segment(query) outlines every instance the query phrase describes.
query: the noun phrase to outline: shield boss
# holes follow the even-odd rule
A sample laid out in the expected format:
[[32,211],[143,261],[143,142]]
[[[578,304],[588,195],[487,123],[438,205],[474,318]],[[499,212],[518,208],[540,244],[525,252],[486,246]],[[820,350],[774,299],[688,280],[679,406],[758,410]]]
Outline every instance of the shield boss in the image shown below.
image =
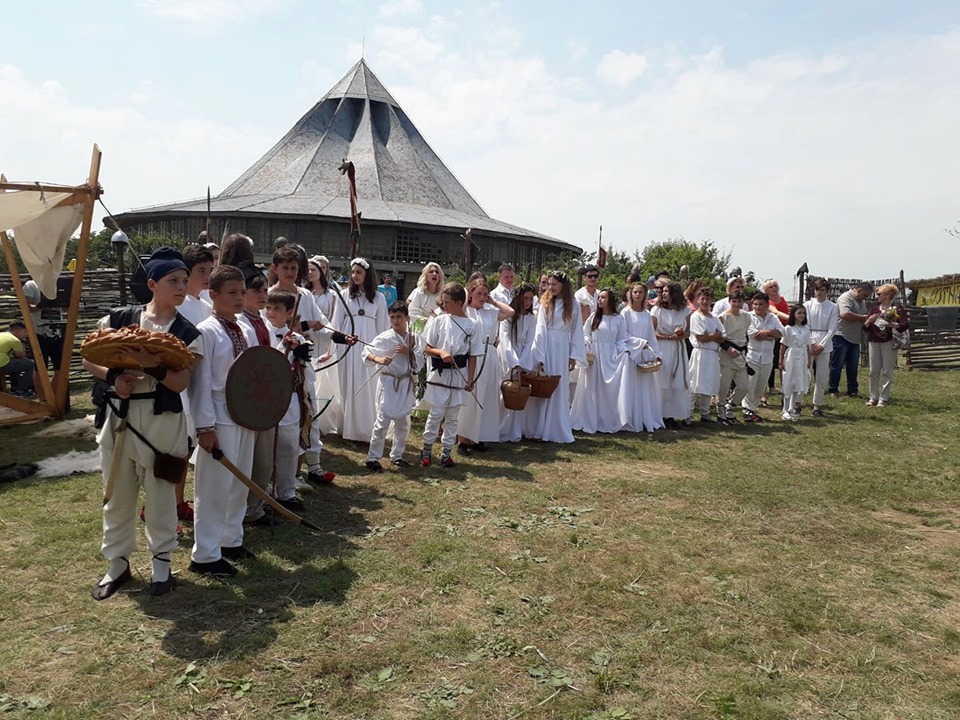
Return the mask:
[[255,346],[247,349],[236,358],[227,375],[225,393],[228,410],[233,421],[242,427],[256,431],[270,430],[278,425],[288,409],[294,388],[294,382],[290,362],[284,354],[268,346]]

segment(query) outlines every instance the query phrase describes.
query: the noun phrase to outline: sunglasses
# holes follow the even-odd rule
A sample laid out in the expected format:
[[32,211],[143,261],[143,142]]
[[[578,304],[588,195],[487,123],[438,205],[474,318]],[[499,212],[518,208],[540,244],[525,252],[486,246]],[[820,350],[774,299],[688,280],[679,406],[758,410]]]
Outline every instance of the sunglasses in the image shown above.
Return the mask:
[[595,279],[599,278],[599,274],[595,274],[591,273],[590,274],[586,274],[586,276],[584,277],[591,279]]

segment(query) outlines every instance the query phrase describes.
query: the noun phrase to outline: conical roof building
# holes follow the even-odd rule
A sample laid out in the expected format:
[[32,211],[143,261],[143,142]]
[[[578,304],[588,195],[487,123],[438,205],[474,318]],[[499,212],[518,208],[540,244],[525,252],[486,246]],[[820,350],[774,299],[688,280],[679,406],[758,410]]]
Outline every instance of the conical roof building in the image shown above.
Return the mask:
[[[279,142],[227,188],[211,200],[210,213],[217,238],[226,224],[230,232],[244,233],[255,239],[257,252],[267,257],[272,251],[274,239],[281,235],[304,246],[310,254],[323,253],[336,268],[349,254],[349,184],[338,168],[344,158],[354,163],[361,224],[361,253],[374,261],[378,270],[400,274],[419,271],[424,262],[436,261],[446,266],[459,265],[462,255],[462,233],[469,227],[478,250],[474,262],[489,269],[505,261],[538,269],[560,252],[580,252],[580,248],[490,217],[441,160],[363,59],[359,61],[318,103],[305,114]],[[121,225],[131,233],[165,232],[193,239],[206,226],[207,199],[202,199],[136,209],[117,217]]]

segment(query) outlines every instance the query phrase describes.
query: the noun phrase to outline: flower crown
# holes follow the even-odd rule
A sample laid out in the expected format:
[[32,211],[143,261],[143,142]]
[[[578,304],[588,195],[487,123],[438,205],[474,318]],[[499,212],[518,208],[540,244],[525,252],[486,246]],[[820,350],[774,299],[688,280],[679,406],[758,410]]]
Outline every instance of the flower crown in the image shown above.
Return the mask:
[[370,264],[366,259],[361,257],[358,257],[351,260],[350,265],[358,265],[365,269],[365,270],[369,270]]
[[558,279],[562,281],[567,281],[569,276],[563,271],[554,271],[551,276]]

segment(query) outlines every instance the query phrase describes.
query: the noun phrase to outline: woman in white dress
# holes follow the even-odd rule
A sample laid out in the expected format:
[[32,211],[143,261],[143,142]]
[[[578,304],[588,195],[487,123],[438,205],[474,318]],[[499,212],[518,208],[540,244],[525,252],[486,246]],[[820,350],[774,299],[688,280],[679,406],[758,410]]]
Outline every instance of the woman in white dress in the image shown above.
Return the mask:
[[574,440],[571,427],[569,389],[570,371],[578,365],[586,366],[586,352],[579,304],[575,302],[570,281],[564,272],[556,271],[549,275],[547,290],[541,297],[533,348],[533,361],[542,366],[545,374],[560,376],[559,384],[552,396],[534,405],[529,437],[549,442],[570,443]]
[[597,306],[583,325],[588,364],[577,385],[571,409],[571,424],[573,429],[592,434],[597,432],[614,433],[622,430],[623,424],[618,408],[623,362],[627,355],[625,320],[616,312],[616,299],[612,290],[604,289],[599,292]]
[[690,409],[690,395],[687,358],[685,342],[689,336],[690,312],[680,285],[675,282],[670,282],[662,289],[660,302],[651,312],[663,362],[661,370],[655,374],[658,379],[662,393],[663,415],[667,427],[676,427],[677,421],[681,421],[685,427],[691,426]]
[[[347,286],[340,292],[344,303],[338,303],[334,311],[334,326],[347,335],[356,335],[361,341],[369,343],[390,325],[384,296],[377,291],[377,276],[369,261],[363,258],[356,258],[351,261],[350,276]],[[343,412],[341,435],[345,440],[365,443],[369,442],[375,420],[375,402],[377,382],[366,382],[375,370],[372,363],[365,363],[360,352],[351,352],[338,366]],[[346,314],[347,307],[352,315],[355,331],[351,332],[350,318]],[[338,352],[345,353],[345,346],[338,346]]]
[[[424,334],[428,321],[437,315],[445,279],[444,273],[440,265],[435,262],[429,262],[423,267],[415,288],[408,296],[406,300],[410,316],[410,330],[420,336]],[[426,356],[422,356],[417,364],[420,368],[417,383],[417,393],[419,398],[424,392],[428,364]],[[421,398],[413,411],[413,417],[426,417],[430,406]]]
[[[513,317],[500,323],[499,357],[501,381],[520,371],[532,371],[534,367],[532,352],[533,342],[536,326],[536,316],[532,308],[537,290],[530,284],[522,284],[517,288],[510,304],[514,311]],[[521,411],[509,410],[501,405],[500,434],[500,442],[518,442],[528,434],[527,428],[529,422],[532,398],[528,398],[527,407]]]
[[660,345],[657,340],[652,316],[648,310],[647,287],[641,283],[635,283],[629,290],[621,315],[624,319],[631,361],[624,363],[623,376],[619,397],[619,408],[625,431],[652,433],[663,426],[662,393],[655,373],[640,372],[637,367],[648,364],[660,357]]
[[[320,408],[325,408],[318,419],[320,432],[324,434],[333,434],[338,432],[342,418],[342,400],[339,389],[339,375],[335,367],[316,373],[316,394]],[[335,306],[339,301],[336,296],[337,291],[329,279],[328,272],[329,262],[326,256],[312,256],[308,261],[308,275],[305,286],[312,294],[317,306],[325,318],[332,319]],[[311,338],[314,344],[312,355],[315,361],[315,367],[321,367],[329,364],[335,352],[334,345],[328,340],[324,340],[318,333],[310,332]]]
[[467,317],[474,321],[483,343],[485,355],[477,369],[477,380],[475,384],[474,395],[479,401],[468,402],[460,411],[458,430],[460,438],[458,449],[461,454],[468,454],[473,451],[487,451],[486,442],[499,442],[500,407],[501,403],[499,388],[501,377],[496,345],[499,335],[499,322],[514,316],[514,310],[510,306],[491,297],[489,287],[484,277],[470,280],[466,288],[468,299],[466,310]]

